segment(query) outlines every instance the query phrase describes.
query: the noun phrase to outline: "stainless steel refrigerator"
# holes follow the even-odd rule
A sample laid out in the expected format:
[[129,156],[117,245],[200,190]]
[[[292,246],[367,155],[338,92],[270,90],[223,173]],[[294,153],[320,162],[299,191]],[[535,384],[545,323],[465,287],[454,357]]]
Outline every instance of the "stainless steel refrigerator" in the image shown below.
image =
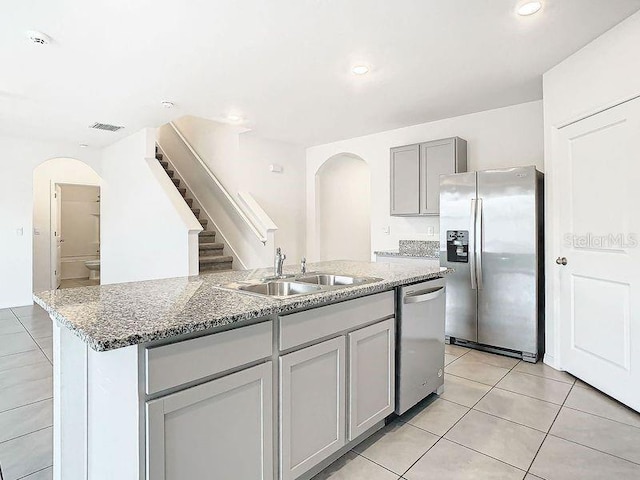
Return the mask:
[[505,169],[443,175],[440,182],[440,266],[453,268],[455,272],[447,276],[446,317],[446,337],[448,342],[496,351],[534,362],[541,356],[544,350],[544,270],[543,175],[533,167],[519,167]]

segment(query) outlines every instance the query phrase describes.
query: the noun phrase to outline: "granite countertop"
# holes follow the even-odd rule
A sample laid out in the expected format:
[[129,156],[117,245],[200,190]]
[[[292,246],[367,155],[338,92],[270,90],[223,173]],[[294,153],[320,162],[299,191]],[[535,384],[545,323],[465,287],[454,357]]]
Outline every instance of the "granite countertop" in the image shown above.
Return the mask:
[[417,258],[427,259],[434,260],[439,260],[439,254],[430,254],[417,252],[413,253],[402,252],[398,250],[388,250],[386,251],[375,251],[374,254],[381,256],[394,257]]
[[399,257],[416,258],[439,259],[440,253],[440,243],[436,241],[404,240],[399,240],[399,250],[379,251],[375,251],[374,253],[379,256]]
[[[333,261],[309,264],[308,271],[383,278],[378,282],[332,290],[286,299],[275,299],[220,289],[219,284],[260,279],[272,273],[272,269],[247,270],[205,274],[197,276],[48,291],[34,294],[34,300],[50,314],[51,318],[70,330],[96,351],[106,351],[156,340],[230,325],[253,319],[388,290],[398,286],[436,278],[450,272],[434,261],[433,266],[411,267],[406,265],[347,261]],[[297,267],[284,268],[285,273],[298,273]]]

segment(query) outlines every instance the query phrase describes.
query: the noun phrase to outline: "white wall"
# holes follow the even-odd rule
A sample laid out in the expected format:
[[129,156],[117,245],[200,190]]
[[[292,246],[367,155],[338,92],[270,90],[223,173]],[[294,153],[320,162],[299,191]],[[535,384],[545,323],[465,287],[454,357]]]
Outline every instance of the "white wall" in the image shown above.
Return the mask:
[[360,158],[349,155],[338,155],[325,162],[316,174],[318,228],[322,233],[319,246],[320,260],[347,259],[369,261],[371,257],[370,186],[370,174],[368,164]]
[[[297,263],[304,254],[305,242],[304,201],[305,203],[304,151],[302,147],[282,142],[260,138],[251,132],[242,133],[243,129],[195,117],[184,117],[174,122],[184,136],[236,201],[238,191],[249,191],[278,227],[275,237],[275,243],[283,249],[287,256],[287,263]],[[273,252],[269,251],[265,256],[248,255],[247,267],[252,268],[270,265]],[[222,231],[241,256],[243,250],[251,250],[242,246],[242,241],[247,242],[252,240],[240,238],[231,232]],[[277,164],[283,167],[282,173],[269,172],[269,164]],[[254,264],[256,258],[268,259],[266,264]],[[212,218],[217,224],[221,219]]]
[[[315,175],[323,163],[333,156],[342,153],[349,153],[359,156],[369,164],[371,169],[371,237],[372,251],[380,250],[397,249],[399,239],[421,239],[438,241],[438,217],[407,218],[390,216],[389,211],[389,149],[393,147],[454,136],[458,136],[468,141],[468,158],[470,171],[513,166],[536,165],[538,169],[543,170],[543,122],[542,101],[537,101],[374,134],[308,148],[306,156],[307,162],[306,178],[307,190],[307,250],[310,260],[319,259]],[[383,227],[390,227],[390,234],[383,234]],[[434,229],[433,235],[428,235],[429,226]]]
[[33,179],[33,285],[33,291],[48,290],[52,288],[51,281],[51,202],[55,183],[64,184],[100,185],[100,178],[94,169],[81,161],[70,158],[57,158],[46,161],[35,168],[32,173]]
[[[32,304],[33,274],[32,266],[33,246],[33,172],[35,167],[41,163],[52,158],[65,157],[76,158],[86,163],[100,174],[100,152],[90,148],[81,149],[73,143],[38,141],[30,138],[0,137],[0,167],[6,180],[0,190],[0,308]],[[22,228],[22,235],[18,233]]]
[[[202,229],[182,200],[176,199],[179,195],[155,158],[155,129],[144,129],[104,149],[103,156],[101,203],[101,283],[105,284],[182,276],[190,275],[190,259],[193,254],[190,235]],[[182,215],[186,209],[190,219]]]
[[[562,187],[563,179],[555,177],[557,168],[552,146],[558,127],[585,117],[621,102],[640,95],[640,13],[636,13],[586,46],[546,73],[543,78],[544,94],[544,117],[546,184],[546,293],[547,299],[546,322],[546,349],[545,362],[561,368],[554,355],[559,351],[557,302],[556,293],[559,287],[558,267],[554,262],[558,255],[562,232],[558,223],[558,207],[554,202],[554,191]],[[605,195],[606,191],[599,191],[598,195]]]

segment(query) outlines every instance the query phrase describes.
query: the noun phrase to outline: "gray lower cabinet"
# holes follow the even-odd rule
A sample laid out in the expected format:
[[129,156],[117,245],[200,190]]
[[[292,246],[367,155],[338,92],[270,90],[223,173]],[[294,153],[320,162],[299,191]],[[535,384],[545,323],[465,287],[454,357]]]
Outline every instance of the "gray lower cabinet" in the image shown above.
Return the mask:
[[349,349],[349,440],[353,440],[393,412],[395,407],[395,319],[394,318],[357,330],[348,334]]
[[392,148],[390,152],[391,160],[390,174],[391,184],[390,214],[396,216],[439,215],[439,185],[440,175],[467,172],[467,142],[459,137],[454,137],[411,145]]
[[146,403],[147,425],[147,480],[216,479],[240,479],[273,480],[273,428],[272,361],[259,365]]
[[[342,336],[281,356],[280,361],[280,474],[282,480],[293,480],[323,460],[346,444],[346,338]],[[237,476],[234,478],[251,478]]]

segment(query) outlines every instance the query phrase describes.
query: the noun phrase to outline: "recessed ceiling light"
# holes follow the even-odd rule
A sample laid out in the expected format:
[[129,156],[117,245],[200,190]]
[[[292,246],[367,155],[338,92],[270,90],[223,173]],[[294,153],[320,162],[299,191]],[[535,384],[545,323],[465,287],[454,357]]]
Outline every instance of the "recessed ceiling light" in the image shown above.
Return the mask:
[[87,144],[81,143],[79,145],[80,148],[87,148],[88,146]]
[[527,16],[532,15],[536,13],[541,10],[542,6],[542,1],[528,1],[519,5],[517,9],[517,13],[522,16]]
[[163,107],[169,109],[174,107],[174,103],[170,101],[162,101],[161,104]]
[[238,123],[242,122],[243,118],[242,116],[235,114],[230,114],[226,116],[227,120],[233,123]]
[[37,31],[27,31],[26,34],[27,38],[36,44],[41,45],[46,45],[51,43],[51,38],[47,35],[41,32]]
[[364,75],[368,73],[369,71],[369,67],[365,65],[357,65],[353,67],[352,68],[352,73],[356,75]]

